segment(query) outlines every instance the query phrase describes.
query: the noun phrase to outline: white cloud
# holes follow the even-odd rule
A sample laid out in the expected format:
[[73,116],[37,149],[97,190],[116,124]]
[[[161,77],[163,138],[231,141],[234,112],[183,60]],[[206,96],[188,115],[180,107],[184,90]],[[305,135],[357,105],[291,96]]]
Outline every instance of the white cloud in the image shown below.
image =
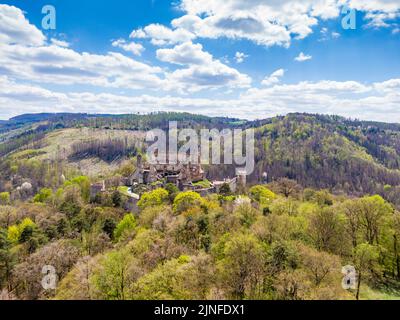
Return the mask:
[[236,70],[224,64],[220,60],[215,60],[211,54],[204,51],[201,44],[195,44],[187,42],[170,49],[158,49],[156,55],[159,60],[179,65],[188,66],[184,69],[179,69],[166,75],[169,85],[172,86],[180,92],[188,91],[193,92],[205,89],[214,89],[222,87],[240,87],[245,88],[250,85],[251,79],[246,75],[242,74]]
[[92,54],[87,52],[79,53],[67,47],[67,43],[53,38],[50,45],[46,44],[46,37],[33,25],[29,23],[20,9],[6,5],[0,5],[0,63],[1,73],[16,79],[42,83],[69,85],[83,84],[104,87],[139,89],[146,88],[160,88],[164,80],[161,68],[152,66],[129,58],[121,54],[112,52],[105,55]]
[[285,70],[283,69],[279,69],[277,70],[263,80],[261,84],[264,86],[268,86],[276,84],[280,82],[280,78],[284,76],[285,72]]
[[181,93],[188,92],[194,92],[206,89],[215,89],[223,87],[227,87],[246,88],[250,86],[251,82],[251,78],[248,76],[237,71],[237,70],[227,66],[215,59],[213,62],[207,65],[192,65],[186,69],[179,69],[167,75],[167,79],[170,86]]
[[3,73],[17,79],[46,83],[68,85],[82,84],[103,87],[128,88],[131,89],[151,88],[158,89],[162,86],[163,81],[161,68],[151,66],[127,57],[119,53],[111,52],[105,55],[92,54],[87,52],[79,53],[71,49],[60,47],[55,45],[47,46],[30,47],[19,45],[6,45],[0,44],[0,64],[3,69]]
[[52,38],[51,41],[51,43],[57,46],[62,47],[66,47],[66,48],[70,46],[71,45],[67,42],[62,40],[57,40],[59,39]]
[[[208,38],[215,39],[224,37],[232,39],[246,39],[265,46],[272,46],[276,45],[289,47],[293,38],[298,39],[303,39],[313,33],[313,28],[324,20],[339,19],[341,7],[345,4],[365,13],[368,25],[376,27],[385,27],[390,25],[390,21],[400,16],[400,0],[304,0],[273,0],[269,1],[263,0],[181,0],[179,6],[185,15],[171,21],[171,28],[157,24],[152,24],[144,28],[133,31],[131,36],[135,38],[150,38],[153,44],[157,45],[176,44],[199,38]],[[336,38],[338,34],[332,34],[332,38]]]
[[268,1],[254,0],[250,1],[232,0],[182,0],[181,7],[187,15],[172,21],[172,26],[186,29],[200,37],[209,38],[217,38],[222,37],[247,39],[261,45],[270,46],[274,45],[289,46],[292,38],[302,39],[312,33],[312,27],[318,24],[318,19],[326,19],[338,17],[339,11],[335,0],[310,0],[298,2],[294,0]]
[[185,42],[185,43],[178,45],[173,48],[169,49],[157,49],[156,54],[157,58],[162,61],[180,65],[204,64],[211,63],[213,59],[212,55],[207,52],[203,51],[203,48],[201,44],[194,44],[191,42]]
[[130,34],[130,38],[150,38],[153,45],[161,46],[168,44],[173,44],[185,42],[189,41],[195,38],[193,34],[184,29],[180,29],[180,28],[173,30],[160,24],[151,24],[142,29],[135,30]]
[[317,41],[327,41],[333,39],[337,39],[341,36],[340,33],[339,33],[335,31],[330,32],[328,28],[324,27],[320,29],[321,38]]
[[244,53],[240,52],[236,52],[235,55],[235,60],[238,64],[242,63],[245,59],[249,57],[249,56]]
[[112,46],[120,48],[135,55],[140,56],[145,49],[141,44],[132,42],[131,43],[127,43],[124,39],[119,39],[112,42]]
[[44,44],[46,38],[40,30],[39,30],[26,19],[22,11],[18,8],[11,6],[0,4],[0,43],[13,44],[19,44],[37,46]]
[[305,55],[302,51],[294,60],[299,62],[303,62],[309,60],[313,59],[312,58],[312,56],[310,55]]

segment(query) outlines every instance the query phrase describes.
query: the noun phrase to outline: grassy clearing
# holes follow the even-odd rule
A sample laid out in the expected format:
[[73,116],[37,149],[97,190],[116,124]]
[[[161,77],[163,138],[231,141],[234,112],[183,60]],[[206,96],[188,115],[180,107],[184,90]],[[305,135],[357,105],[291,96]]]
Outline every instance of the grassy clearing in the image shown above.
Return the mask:
[[46,135],[43,142],[44,147],[36,150],[25,150],[17,153],[13,156],[19,159],[27,158],[41,161],[57,159],[66,161],[69,166],[82,172],[82,174],[95,177],[100,174],[106,176],[118,169],[124,159],[112,163],[108,163],[97,158],[89,158],[76,161],[69,161],[68,158],[71,154],[73,144],[86,141],[118,138],[125,139],[130,142],[144,139],[144,133],[140,132],[124,130],[112,130],[85,128],[71,128],[67,129],[57,130]]
[[400,300],[400,292],[396,290],[388,290],[390,289],[383,290],[373,289],[367,286],[362,286],[361,288],[360,295],[360,299],[363,300]]

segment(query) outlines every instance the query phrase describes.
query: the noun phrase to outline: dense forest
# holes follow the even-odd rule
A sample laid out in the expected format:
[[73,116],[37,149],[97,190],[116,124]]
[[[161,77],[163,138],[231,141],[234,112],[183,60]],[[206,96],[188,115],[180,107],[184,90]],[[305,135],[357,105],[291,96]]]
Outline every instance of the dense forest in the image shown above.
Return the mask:
[[[20,116],[0,123],[0,299],[269,299],[292,300],[317,299],[400,299],[400,125],[358,121],[332,116],[297,114],[252,122],[226,118],[212,118],[175,113],[161,114],[147,115],[96,115],[48,114]],[[217,193],[202,197],[196,192],[180,192],[173,184],[144,193],[138,203],[138,210],[131,212],[128,208],[129,198],[121,191],[120,182],[136,170],[136,155],[143,151],[139,135],[130,141],[122,134],[158,127],[166,128],[171,120],[178,121],[180,127],[209,128],[255,128],[256,156],[256,171],[249,178],[247,187],[234,192],[226,185]],[[87,174],[74,164],[94,159],[111,170],[98,176]],[[347,265],[354,266],[358,276],[357,284],[346,291],[342,285],[344,276],[342,268]],[[234,175],[232,166],[206,167],[209,179]],[[101,179],[110,181],[107,191],[91,196],[91,185]],[[43,285],[43,279],[56,279],[56,286],[50,288]],[[264,171],[269,175],[261,182]]]

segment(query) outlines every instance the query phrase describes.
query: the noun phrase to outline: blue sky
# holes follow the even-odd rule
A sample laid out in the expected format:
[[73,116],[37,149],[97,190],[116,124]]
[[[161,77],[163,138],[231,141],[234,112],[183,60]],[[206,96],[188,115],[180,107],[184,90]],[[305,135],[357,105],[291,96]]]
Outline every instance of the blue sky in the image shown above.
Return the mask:
[[[5,119],[23,112],[43,112],[52,111],[124,113],[158,111],[185,111],[214,115],[223,115],[254,119],[292,112],[313,112],[335,114],[372,120],[399,121],[400,57],[400,3],[396,0],[378,0],[371,2],[356,0],[253,0],[244,2],[237,0],[158,0],[95,2],[87,0],[51,1],[2,1],[0,8],[0,43],[3,53],[0,57],[0,85],[7,89],[0,93],[0,119]],[[344,3],[357,11],[357,29],[343,30],[341,23],[343,16],[340,11]],[[56,30],[43,30],[41,23],[43,18],[42,7],[49,4],[56,8]]]

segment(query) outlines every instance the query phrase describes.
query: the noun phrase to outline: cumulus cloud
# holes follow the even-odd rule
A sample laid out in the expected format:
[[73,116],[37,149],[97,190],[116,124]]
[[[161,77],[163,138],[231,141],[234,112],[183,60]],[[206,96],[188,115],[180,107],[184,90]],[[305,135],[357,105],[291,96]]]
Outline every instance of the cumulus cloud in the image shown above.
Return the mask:
[[151,24],[142,29],[135,30],[130,34],[130,38],[140,38],[138,39],[150,38],[152,43],[153,44],[159,46],[170,44],[175,44],[189,41],[195,38],[193,34],[188,31],[184,29],[178,28],[174,30],[159,24]]
[[119,39],[112,42],[112,46],[120,48],[135,55],[140,56],[145,49],[142,44],[131,42],[132,43],[125,42],[127,41],[123,39]]
[[143,88],[156,88],[162,85],[162,70],[158,67],[154,67],[127,57],[119,53],[111,52],[105,55],[92,54],[85,52],[79,53],[71,49],[62,47],[55,45],[45,46],[29,47],[21,45],[8,45],[0,44],[0,65],[3,66],[3,73],[18,79],[47,83],[68,85],[81,84],[87,84],[95,86],[138,89]]
[[15,44],[19,44],[37,46],[43,45],[46,39],[40,30],[39,30],[26,19],[22,11],[18,8],[11,6],[0,4],[0,43]]
[[285,70],[283,69],[279,69],[277,70],[263,80],[261,84],[264,86],[268,86],[273,85],[280,82],[280,78],[284,76],[285,72]]
[[244,53],[240,52],[236,52],[235,55],[235,60],[238,64],[242,63],[245,59],[249,57],[249,56]]
[[[367,25],[377,27],[386,27],[390,25],[390,21],[400,16],[400,2],[396,0],[373,0],[369,1],[361,0],[281,0],[277,1],[253,0],[249,1],[235,0],[181,0],[178,7],[183,11],[184,15],[171,21],[171,28],[158,24],[152,24],[142,29],[134,30],[131,36],[135,38],[150,38],[153,44],[158,45],[174,44],[184,42],[198,38],[208,38],[215,39],[223,37],[234,39],[244,39],[252,41],[260,45],[269,46],[279,45],[280,46],[289,47],[293,38],[298,39],[303,39],[313,33],[313,28],[318,25],[321,21],[339,18],[341,8],[345,5],[365,13]],[[331,34],[334,39],[338,34]]]
[[157,49],[156,54],[157,58],[162,61],[180,65],[204,64],[212,62],[213,58],[211,54],[207,52],[203,51],[203,46],[200,44],[194,44],[191,42],[185,42],[185,43],[178,45],[171,49]]
[[324,27],[322,29],[321,27],[320,34],[321,36],[319,40],[317,41],[327,41],[333,39],[337,39],[341,36],[340,33],[339,33],[335,31],[330,32],[328,28]]
[[294,60],[298,62],[305,62],[303,61],[311,60],[312,58],[312,56],[311,55],[307,55],[302,52],[294,59]]
[[201,44],[194,44],[190,42],[186,42],[169,49],[158,49],[156,54],[158,59],[165,62],[187,66],[187,68],[175,70],[174,72],[167,74],[168,83],[181,92],[185,91],[194,92],[204,89],[214,89],[222,87],[240,87],[245,88],[250,85],[251,79],[246,75],[242,74],[235,69],[228,66],[217,60],[209,53],[204,51]]
[[51,39],[51,43],[57,46],[62,47],[68,47],[71,45],[66,41],[60,40],[53,38]]

